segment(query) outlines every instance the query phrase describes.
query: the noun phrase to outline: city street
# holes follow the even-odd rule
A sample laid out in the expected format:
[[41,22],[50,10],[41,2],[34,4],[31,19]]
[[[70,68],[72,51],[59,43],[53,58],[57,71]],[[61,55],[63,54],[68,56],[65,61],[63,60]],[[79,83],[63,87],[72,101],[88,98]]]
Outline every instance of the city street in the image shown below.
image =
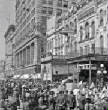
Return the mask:
[[108,0],[0,0],[0,110],[108,110],[108,30]]

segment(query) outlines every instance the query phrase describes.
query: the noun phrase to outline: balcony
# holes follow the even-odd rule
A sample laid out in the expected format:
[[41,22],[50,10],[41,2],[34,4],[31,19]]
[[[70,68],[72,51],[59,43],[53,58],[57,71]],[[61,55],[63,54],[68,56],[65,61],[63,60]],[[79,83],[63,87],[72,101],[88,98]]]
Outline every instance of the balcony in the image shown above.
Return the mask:
[[41,58],[41,60],[42,64],[44,62],[48,62],[54,60],[60,61],[64,61],[69,57],[65,55],[47,55]]
[[83,49],[83,51],[77,50],[78,51],[73,51],[69,53],[68,54],[68,59],[71,58],[85,57],[88,56],[108,56],[108,48],[104,48],[96,47],[97,48],[86,50],[88,49]]

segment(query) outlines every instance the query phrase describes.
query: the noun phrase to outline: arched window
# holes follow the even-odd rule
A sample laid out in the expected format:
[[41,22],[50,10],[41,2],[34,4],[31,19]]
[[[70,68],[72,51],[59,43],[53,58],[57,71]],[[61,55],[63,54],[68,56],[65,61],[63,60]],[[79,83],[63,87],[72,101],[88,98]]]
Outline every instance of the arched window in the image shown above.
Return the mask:
[[84,40],[83,39],[83,27],[81,25],[80,30],[80,41]]
[[95,35],[95,23],[96,22],[92,21],[91,26],[91,37],[93,38]]
[[90,23],[86,22],[85,27],[85,39],[89,39],[89,24]]
[[35,46],[33,42],[31,45],[31,51],[30,52],[31,54],[30,57],[31,55],[30,59],[31,57],[30,62],[32,65],[34,62],[34,46]]
[[104,22],[103,15],[104,12],[101,8],[100,13],[100,26],[103,26]]
[[77,19],[74,19],[74,32],[76,35],[77,31]]

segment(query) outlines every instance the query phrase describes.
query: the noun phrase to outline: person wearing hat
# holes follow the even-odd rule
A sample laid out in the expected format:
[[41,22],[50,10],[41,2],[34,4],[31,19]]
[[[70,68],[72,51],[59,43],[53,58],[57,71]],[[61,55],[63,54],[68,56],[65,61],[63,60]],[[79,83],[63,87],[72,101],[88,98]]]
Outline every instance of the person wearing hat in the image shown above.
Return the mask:
[[63,105],[65,105],[65,101],[64,92],[63,91],[59,91],[59,94],[56,100],[56,106],[58,110],[65,110],[65,106]]
[[69,98],[68,91],[67,89],[64,93],[65,101],[65,106],[64,104],[65,108],[68,108],[68,100]]
[[56,104],[54,94],[56,93],[54,93],[50,95],[49,98],[49,110],[55,110],[55,106]]
[[73,93],[73,91],[70,91],[70,95],[68,97],[68,104],[69,110],[74,110],[76,106],[76,99]]
[[79,91],[79,96],[77,98],[79,106],[79,110],[84,110],[85,108],[85,94],[80,92]]

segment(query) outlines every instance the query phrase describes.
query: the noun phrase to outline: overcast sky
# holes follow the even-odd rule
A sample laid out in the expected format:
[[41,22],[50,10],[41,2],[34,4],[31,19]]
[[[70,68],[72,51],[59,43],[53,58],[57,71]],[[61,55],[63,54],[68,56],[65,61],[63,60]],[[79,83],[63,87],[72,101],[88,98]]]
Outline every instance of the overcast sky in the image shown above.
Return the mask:
[[15,6],[15,0],[0,0],[0,60],[5,58],[5,41],[4,36],[5,32],[7,29],[9,24],[13,24],[14,22],[14,20],[15,16],[14,18],[15,14],[14,8]]

